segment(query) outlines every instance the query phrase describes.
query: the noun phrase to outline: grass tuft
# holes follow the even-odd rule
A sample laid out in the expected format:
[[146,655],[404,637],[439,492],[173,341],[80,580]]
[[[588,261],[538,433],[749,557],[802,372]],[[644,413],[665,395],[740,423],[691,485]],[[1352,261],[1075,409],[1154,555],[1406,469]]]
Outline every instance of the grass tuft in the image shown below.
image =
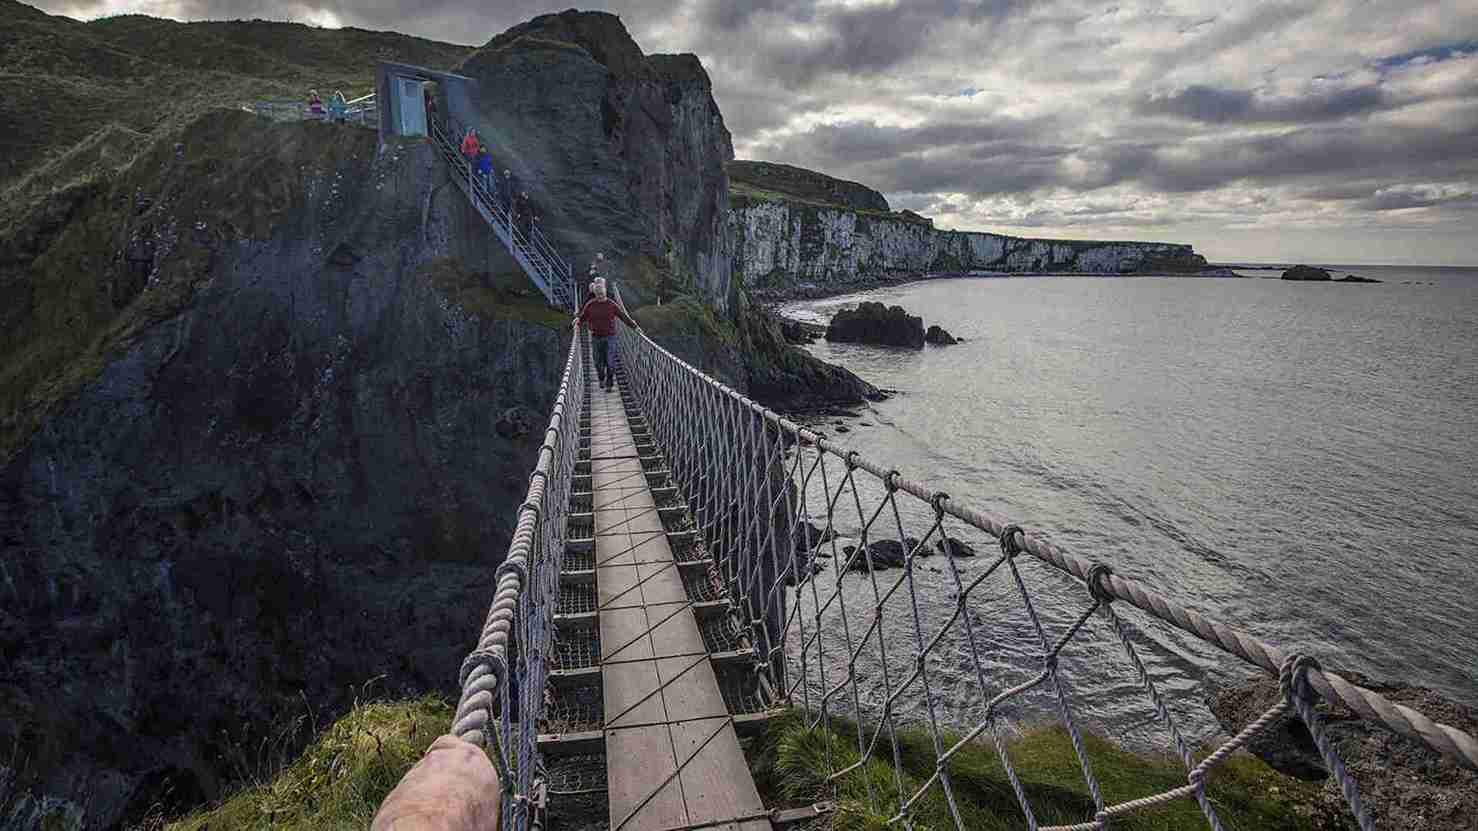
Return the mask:
[[[771,722],[767,733],[750,741],[747,752],[758,786],[770,805],[797,806],[834,798],[838,807],[830,822],[835,831],[881,831],[898,811],[901,796],[907,801],[936,771],[933,739],[926,728],[906,728],[897,734],[901,769],[895,774],[891,744],[884,733],[870,760],[830,784],[826,772],[849,768],[860,761],[855,723],[834,717],[829,728],[808,729],[800,711],[792,711]],[[1209,775],[1207,794],[1228,829],[1317,829],[1329,827],[1301,813],[1296,805],[1312,800],[1319,786],[1285,778],[1251,755],[1238,754]],[[1070,740],[1062,727],[1034,728],[1008,741],[1007,751],[1039,824],[1068,824],[1090,821],[1095,810]],[[964,745],[947,764],[953,798],[966,828],[982,831],[1024,828],[1024,815],[994,746],[986,739]],[[1113,804],[1160,793],[1185,784],[1185,771],[1176,759],[1144,757],[1122,750],[1099,736],[1086,736],[1086,751],[1106,802]],[[1206,827],[1198,805],[1188,799],[1114,820],[1116,830],[1152,831]],[[942,783],[935,781],[912,807],[913,829],[954,829]],[[944,746],[951,746],[959,736],[945,735]]]
[[316,737],[298,758],[270,780],[246,785],[214,807],[198,810],[171,821],[154,817],[134,831],[243,831],[266,828],[287,831],[368,828],[378,806],[435,738],[445,733],[453,715],[453,706],[439,697],[429,696],[414,700],[357,704],[352,711]]

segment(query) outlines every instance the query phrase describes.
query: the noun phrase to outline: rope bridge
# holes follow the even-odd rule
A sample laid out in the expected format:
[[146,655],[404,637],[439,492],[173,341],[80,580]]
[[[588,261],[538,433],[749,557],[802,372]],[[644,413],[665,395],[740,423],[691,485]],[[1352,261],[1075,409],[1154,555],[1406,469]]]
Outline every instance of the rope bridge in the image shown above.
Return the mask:
[[[989,741],[998,754],[1027,828],[1048,831],[1103,830],[1115,818],[1180,800],[1194,800],[1211,829],[1223,828],[1208,790],[1219,765],[1290,711],[1304,723],[1362,830],[1375,826],[1329,737],[1315,703],[1328,701],[1478,770],[1478,740],[1321,668],[1312,656],[1283,651],[1183,606],[1101,563],[1084,561],[1014,525],[886,468],[748,399],[669,353],[642,334],[622,329],[618,352],[626,395],[643,412],[654,455],[641,457],[648,476],[658,472],[684,510],[688,551],[711,562],[709,578],[689,587],[690,597],[724,610],[714,625],[750,648],[745,667],[758,710],[798,707],[810,729],[849,723],[855,761],[844,764],[828,743],[825,774],[832,786],[872,762],[891,767],[892,788],[865,776],[869,811],[911,828],[926,795],[942,794],[953,828],[965,830],[950,761],[968,742]],[[570,650],[557,631],[562,575],[580,554],[575,505],[591,487],[582,462],[582,423],[592,382],[586,337],[575,340],[507,557],[496,573],[496,594],[476,648],[463,663],[454,734],[487,748],[505,786],[503,829],[541,827],[545,802],[557,803],[569,773],[553,770],[540,751],[540,725],[556,715],[545,688],[550,666]],[[1135,672],[1145,703],[1168,734],[1185,769],[1185,784],[1123,802],[1105,800],[1058,659],[1095,621],[1115,638]],[[1279,678],[1284,699],[1198,762],[1134,644],[1136,624],[1148,620],[1179,629]],[[1039,825],[1004,737],[1001,709],[1030,691],[1047,694],[1071,742],[1094,810],[1073,825]],[[988,669],[992,651],[983,606],[1006,599],[1017,605],[1031,639],[1033,674],[1007,686]],[[1043,622],[1022,565],[1036,560],[1079,585],[1082,611],[1059,631]],[[987,703],[982,717],[961,725],[945,713],[940,693],[946,667],[963,667]],[[921,721],[932,742],[935,772],[920,784],[905,786],[898,731]],[[990,561],[964,571],[951,555],[968,538],[995,537],[1000,549]],[[942,578],[922,566],[931,549],[942,552]],[[926,614],[921,598],[953,601],[943,614]],[[901,569],[881,574],[872,567],[901,553]],[[858,544],[838,546],[839,521]],[[601,790],[600,776],[585,772],[584,788]],[[864,701],[863,690],[878,690],[882,701]],[[905,704],[922,714],[905,719]],[[830,575],[817,567],[830,559]]]

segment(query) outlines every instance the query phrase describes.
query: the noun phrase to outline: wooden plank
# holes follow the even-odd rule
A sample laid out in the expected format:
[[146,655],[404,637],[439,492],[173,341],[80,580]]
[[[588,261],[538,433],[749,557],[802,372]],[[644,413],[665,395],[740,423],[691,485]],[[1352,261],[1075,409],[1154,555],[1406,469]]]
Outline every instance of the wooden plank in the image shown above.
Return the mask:
[[612,565],[598,567],[597,585],[599,610],[603,612],[608,609],[643,605],[641,589],[636,586],[639,580],[636,565]]
[[711,664],[706,655],[669,658],[660,658],[656,661],[658,676],[663,685],[662,694],[667,718],[672,722],[729,715],[718,686]]
[[620,503],[596,508],[594,518],[596,536],[615,534],[629,534],[629,513]]
[[599,753],[603,751],[605,740],[604,731],[587,731],[583,732],[560,734],[541,734],[536,738],[540,751],[548,756],[566,756]]
[[726,717],[671,724],[672,741],[681,770],[679,776],[691,824],[718,822],[764,814],[765,808],[755,786],[734,730]]
[[682,602],[687,600],[688,596],[675,563],[668,561],[661,563],[639,563],[635,566],[641,581],[641,591],[644,603],[651,604]]
[[603,702],[607,728],[625,727],[646,724],[660,724],[666,721],[660,688],[660,681],[655,661],[602,664]]
[[[606,730],[607,768],[610,826],[612,830],[631,831],[685,827],[688,823],[679,777],[673,775],[676,770],[670,731],[666,725]],[[618,827],[629,815],[631,819]]]
[[639,606],[607,610],[600,614],[600,622],[602,653],[602,663],[621,661],[650,660],[655,657],[649,629],[647,611]]
[[635,556],[635,562],[669,562],[674,559],[671,546],[665,534],[657,533],[633,534],[632,539],[633,552]]
[[657,508],[653,507],[629,512],[625,519],[627,532],[634,534],[649,534],[666,532]]
[[706,653],[705,644],[691,612],[682,604],[655,605],[647,604],[644,610],[650,633],[651,648],[655,658]]

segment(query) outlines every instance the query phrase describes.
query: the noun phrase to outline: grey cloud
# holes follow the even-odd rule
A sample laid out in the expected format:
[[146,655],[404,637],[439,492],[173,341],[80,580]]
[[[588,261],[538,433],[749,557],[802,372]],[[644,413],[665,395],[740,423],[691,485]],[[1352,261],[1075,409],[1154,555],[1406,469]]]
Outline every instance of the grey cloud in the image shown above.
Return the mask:
[[[1251,3],[1225,13],[1179,12],[1155,0],[1128,0],[1108,12],[1076,0],[912,0],[853,6],[809,0],[685,0],[675,13],[672,0],[592,0],[587,7],[618,13],[646,52],[697,52],[710,72],[719,106],[744,156],[807,166],[878,188],[897,206],[930,213],[988,217],[975,200],[1010,201],[1013,213],[1045,229],[1095,224],[1156,225],[1167,215],[1191,217],[1190,225],[1256,218],[1248,189],[1271,193],[1266,210],[1276,212],[1313,202],[1366,228],[1409,221],[1400,209],[1417,207],[1425,227],[1473,227],[1475,199],[1455,194],[1478,189],[1478,85],[1454,61],[1472,61],[1473,19],[1450,0],[1411,20],[1399,4],[1356,8],[1353,0]],[[427,0],[413,4],[397,0],[124,0],[133,11],[192,19],[258,17],[280,20],[332,13],[345,24],[475,45],[534,15],[561,10],[543,0]],[[82,15],[101,12],[104,0],[39,0],[44,9]],[[1145,194],[1177,206],[1163,215],[1126,207]],[[1379,30],[1384,57],[1358,51]],[[972,98],[948,97],[967,87],[983,91]],[[1478,260],[1470,232],[1463,258]],[[1303,25],[1318,11],[1322,32]],[[1053,208],[1032,212],[1050,194]]]
[[1143,98],[1136,104],[1136,111],[1145,115],[1166,115],[1215,124],[1232,123],[1302,123],[1335,120],[1368,113],[1396,105],[1378,85],[1368,85],[1297,97],[1263,97],[1246,90],[1226,89],[1203,85],[1193,85],[1172,94]]
[[[745,53],[788,84],[807,86],[833,74],[863,74],[887,71],[929,52],[938,30],[944,27],[974,26],[999,20],[1020,7],[1024,0],[913,0],[893,5],[871,5],[859,7],[818,6],[801,0],[766,0],[746,8],[726,0],[712,0],[700,8],[699,18],[715,52]],[[815,30],[803,36],[791,31],[788,24],[793,21],[805,23]]]
[[1361,210],[1377,212],[1440,206],[1478,208],[1478,194],[1471,191],[1447,194],[1435,193],[1429,189],[1416,187],[1399,187],[1381,191],[1359,202],[1358,206]]
[[1239,19],[1227,20],[1219,19],[1207,25],[1193,28],[1200,33],[1177,48],[1162,53],[1158,56],[1151,74],[1157,75],[1169,69],[1190,63],[1203,62],[1215,54],[1227,51],[1284,28],[1313,12],[1317,6],[1316,2],[1296,3],[1263,3],[1251,5],[1248,15]]

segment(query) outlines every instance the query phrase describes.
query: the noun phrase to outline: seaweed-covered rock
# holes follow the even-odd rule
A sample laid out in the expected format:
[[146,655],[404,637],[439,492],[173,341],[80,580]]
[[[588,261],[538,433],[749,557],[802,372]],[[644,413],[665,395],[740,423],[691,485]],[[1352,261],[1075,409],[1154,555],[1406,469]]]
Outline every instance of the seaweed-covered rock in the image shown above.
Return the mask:
[[953,345],[959,342],[955,337],[938,325],[930,325],[925,334],[925,342],[930,344],[939,345]]
[[925,333],[922,318],[910,315],[900,306],[889,307],[877,302],[862,302],[856,309],[839,311],[830,322],[826,334],[827,341],[920,348],[925,344]]
[[1292,281],[1316,281],[1325,282],[1333,280],[1330,272],[1324,269],[1303,265],[1297,265],[1284,271],[1280,279]]
[[935,547],[942,553],[946,553],[950,556],[955,557],[972,557],[977,555],[974,549],[968,542],[952,537],[947,540],[947,545],[945,539],[936,540]]

